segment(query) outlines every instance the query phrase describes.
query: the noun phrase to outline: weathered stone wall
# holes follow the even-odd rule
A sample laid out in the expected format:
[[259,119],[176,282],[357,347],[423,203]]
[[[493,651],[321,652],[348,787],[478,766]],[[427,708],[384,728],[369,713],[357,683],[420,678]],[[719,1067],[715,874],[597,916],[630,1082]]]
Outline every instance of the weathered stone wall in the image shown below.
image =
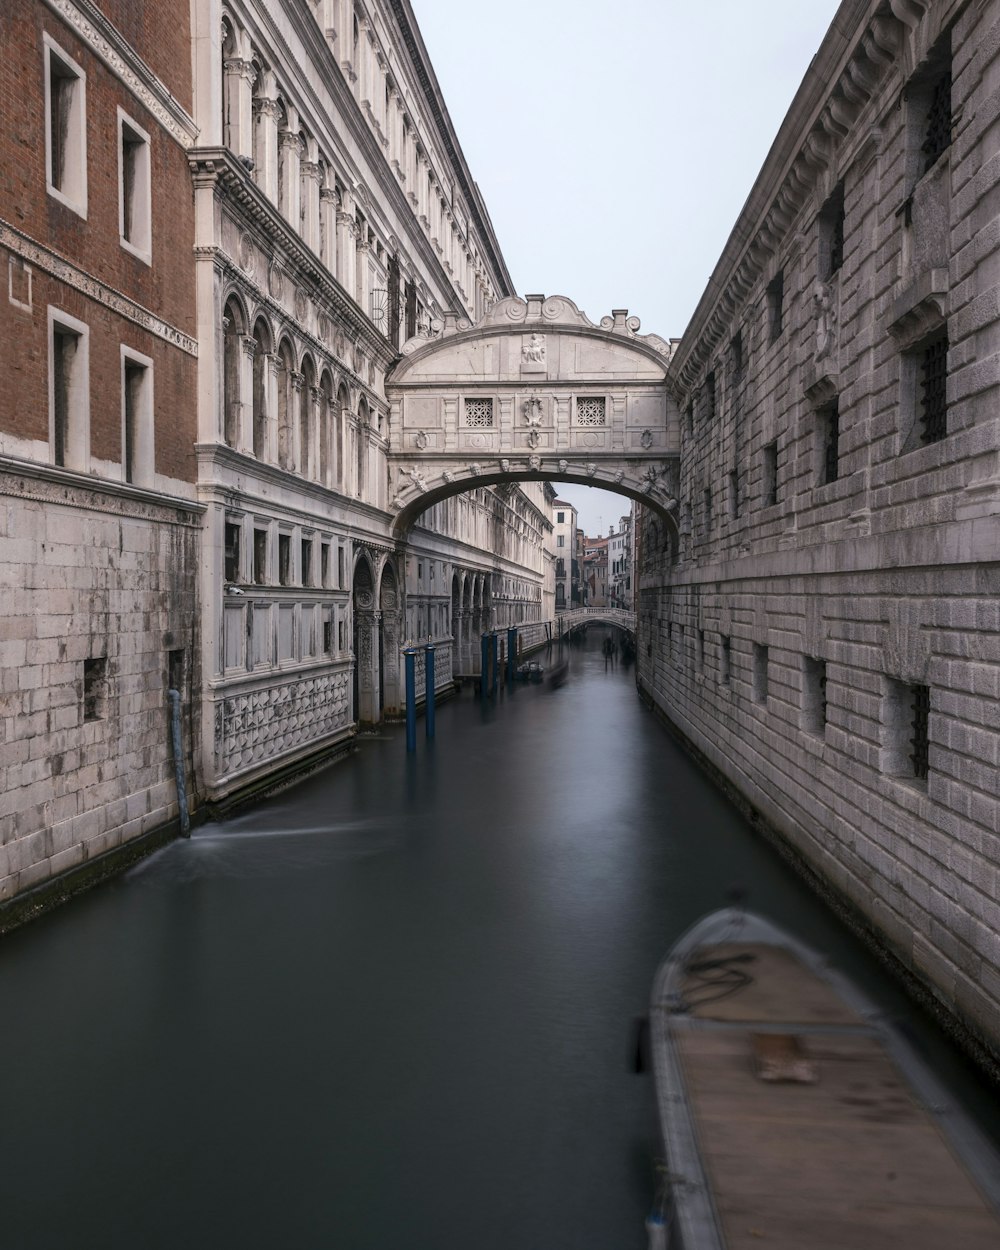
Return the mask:
[[199,513],[189,506],[155,506],[125,488],[67,486],[54,470],[0,474],[0,587],[4,608],[0,663],[0,902],[174,819],[178,812],[166,690],[169,676],[181,677],[185,776],[192,792],[196,725],[190,715],[190,691],[198,683],[194,583]]
[[[1000,4],[845,4],[799,93],[669,372],[683,430],[679,545],[674,560],[664,527],[646,516],[642,536],[639,681],[669,718],[959,1019],[1000,1055],[1000,713],[1000,425],[998,409],[997,139]],[[945,429],[928,430],[927,348],[947,334]],[[951,80],[943,150],[927,157],[929,100],[950,62]],[[831,263],[835,222],[842,193],[843,263]],[[926,769],[922,770],[918,702],[927,692]]]

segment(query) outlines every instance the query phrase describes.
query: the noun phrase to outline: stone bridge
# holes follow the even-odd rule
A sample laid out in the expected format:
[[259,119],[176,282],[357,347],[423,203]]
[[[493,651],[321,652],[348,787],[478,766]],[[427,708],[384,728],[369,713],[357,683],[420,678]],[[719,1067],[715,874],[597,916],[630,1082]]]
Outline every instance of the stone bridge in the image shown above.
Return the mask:
[[673,345],[656,335],[639,335],[639,320],[618,309],[595,325],[567,297],[532,295],[501,300],[476,325],[449,314],[436,338],[410,338],[385,382],[390,404],[390,491],[396,536],[403,537],[423,510],[446,497],[486,485],[513,480],[557,480],[604,488],[630,497],[659,512],[674,526],[678,483],[679,427],[677,410],[664,381]]
[[584,607],[569,610],[556,615],[556,626],[559,634],[564,634],[581,625],[590,624],[605,624],[615,626],[634,636],[636,628],[636,614],[628,610],[603,607]]

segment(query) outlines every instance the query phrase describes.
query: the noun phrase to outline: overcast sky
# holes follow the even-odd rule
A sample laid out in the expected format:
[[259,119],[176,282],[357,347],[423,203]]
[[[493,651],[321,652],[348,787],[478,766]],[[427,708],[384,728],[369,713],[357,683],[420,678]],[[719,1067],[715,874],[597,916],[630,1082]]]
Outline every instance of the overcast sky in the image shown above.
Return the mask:
[[[595,322],[617,307],[641,318],[643,332],[681,336],[805,71],[837,9],[835,0],[544,0],[411,1],[471,174],[479,184],[517,292],[567,295]],[[559,495],[577,504],[587,533],[605,532],[629,508],[627,498],[563,484]]]

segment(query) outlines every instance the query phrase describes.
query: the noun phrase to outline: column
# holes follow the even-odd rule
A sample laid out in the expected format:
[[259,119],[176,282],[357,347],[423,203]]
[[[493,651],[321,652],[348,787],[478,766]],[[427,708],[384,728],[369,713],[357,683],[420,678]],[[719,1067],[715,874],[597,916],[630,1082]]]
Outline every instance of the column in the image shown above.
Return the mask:
[[356,252],[355,248],[356,232],[356,224],[352,214],[342,208],[336,214],[337,235],[336,258],[336,278],[347,293],[353,297],[356,290]]
[[304,241],[318,256],[321,252],[320,241],[321,237],[320,226],[321,182],[322,168],[317,160],[303,160],[300,165],[301,179],[301,187],[302,233]]
[[273,464],[278,464],[278,435],[277,426],[279,405],[278,396],[280,357],[275,353],[268,353],[265,358],[265,381],[267,398],[266,409],[266,462]]
[[235,56],[224,61],[224,97],[226,105],[226,114],[223,119],[223,141],[236,155],[249,157],[253,156],[253,110],[252,87],[256,71],[252,62]]
[[255,162],[254,175],[258,186],[271,201],[277,204],[278,184],[278,120],[281,110],[278,100],[259,96],[254,100],[255,128],[255,137],[253,157]]
[[237,433],[237,448],[243,452],[253,455],[253,407],[254,363],[256,344],[252,336],[241,336],[239,389],[240,399],[240,418]]
[[370,246],[367,238],[357,240],[356,254],[357,276],[356,299],[366,317],[371,317],[369,262]]
[[[301,174],[300,167],[302,152],[302,144],[299,135],[291,129],[286,129],[280,134],[281,190],[281,201],[278,208],[294,230],[298,231],[301,225],[300,211]],[[289,119],[290,125],[295,115],[294,110],[289,109]]]
[[337,251],[337,198],[335,189],[331,187],[322,187],[319,192],[319,212],[322,225],[320,233],[322,244],[321,260],[330,273],[336,275]]

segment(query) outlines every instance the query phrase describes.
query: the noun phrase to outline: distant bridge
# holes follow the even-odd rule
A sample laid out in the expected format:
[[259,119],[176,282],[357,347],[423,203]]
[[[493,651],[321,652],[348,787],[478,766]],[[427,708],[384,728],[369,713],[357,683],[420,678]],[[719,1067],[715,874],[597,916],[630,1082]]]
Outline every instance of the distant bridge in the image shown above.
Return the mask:
[[583,607],[556,614],[557,635],[562,635],[581,625],[590,623],[614,625],[634,636],[636,628],[636,613],[627,610],[603,607]]

